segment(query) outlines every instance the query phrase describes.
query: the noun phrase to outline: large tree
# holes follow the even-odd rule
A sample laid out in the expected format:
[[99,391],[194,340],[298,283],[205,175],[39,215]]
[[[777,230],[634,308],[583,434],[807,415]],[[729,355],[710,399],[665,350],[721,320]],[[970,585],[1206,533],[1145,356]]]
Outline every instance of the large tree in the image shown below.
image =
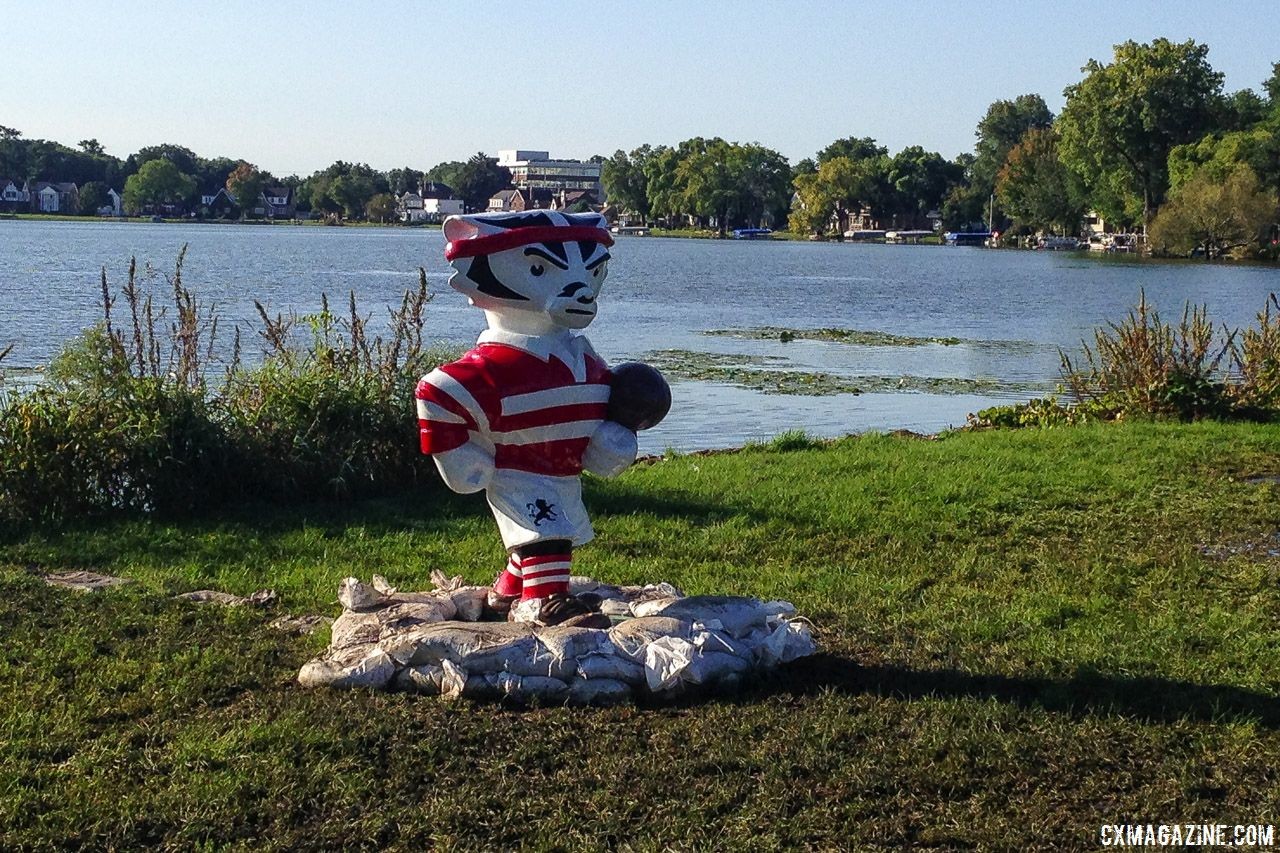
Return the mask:
[[790,230],[800,234],[822,234],[834,227],[838,232],[846,227],[849,213],[857,208],[864,207],[879,209],[883,207],[888,169],[890,161],[887,156],[882,155],[872,158],[856,160],[845,157],[836,157],[820,164],[816,172],[797,176],[794,184],[799,198],[790,218]]
[[491,158],[483,152],[479,152],[470,158],[459,171],[452,186],[457,196],[462,199],[469,210],[485,210],[491,197],[497,192],[511,185],[511,174],[508,169],[498,166],[495,158]]
[[909,146],[890,159],[887,177],[887,213],[897,220],[895,224],[906,226],[920,225],[929,212],[940,208],[949,191],[964,178],[963,170],[937,153],[926,151],[922,146]]
[[650,212],[650,205],[648,193],[648,181],[645,171],[646,162],[654,151],[647,143],[628,154],[620,149],[602,163],[602,185],[610,203],[637,214],[647,223]]
[[1075,231],[1084,213],[1084,204],[1078,179],[1062,165],[1059,155],[1056,134],[1052,128],[1033,128],[1026,133],[1022,141],[1010,151],[997,178],[996,194],[1004,210],[1018,222],[1035,229],[1052,229],[1064,234]]
[[1151,224],[1150,243],[1157,251],[1183,255],[1199,249],[1208,260],[1259,241],[1268,227],[1276,221],[1278,201],[1275,193],[1260,188],[1256,177],[1247,165],[1239,164],[1224,180],[1203,169],[1173,192]]
[[242,160],[227,178],[225,186],[227,190],[236,201],[243,219],[252,215],[268,182],[267,176],[254,165]]
[[171,160],[163,158],[147,161],[137,172],[126,180],[123,196],[124,207],[131,212],[141,212],[146,206],[181,202],[190,197],[196,190],[195,178],[181,172]]
[[88,216],[96,215],[100,209],[109,206],[111,202],[106,184],[96,181],[91,181],[79,187],[79,194],[80,214]]
[[1115,46],[1113,62],[1105,65],[1093,59],[1083,68],[1085,79],[1065,89],[1066,104],[1059,120],[1062,161],[1085,180],[1093,205],[1109,219],[1147,222],[1162,200],[1168,187],[1167,162],[1172,148],[1200,139],[1214,124],[1221,111],[1223,75],[1213,70],[1207,59],[1208,48],[1191,40],[1178,44],[1162,38],[1145,45],[1131,41]]

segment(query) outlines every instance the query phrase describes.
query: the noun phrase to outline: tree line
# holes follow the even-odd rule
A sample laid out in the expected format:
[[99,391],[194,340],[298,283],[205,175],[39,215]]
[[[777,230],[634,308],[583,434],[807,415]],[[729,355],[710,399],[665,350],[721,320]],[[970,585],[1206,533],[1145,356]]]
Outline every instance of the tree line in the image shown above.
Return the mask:
[[407,167],[381,171],[363,163],[337,162],[304,178],[297,175],[279,177],[245,160],[226,157],[204,158],[185,146],[170,144],[147,146],[123,159],[107,154],[97,139],[81,140],[74,148],[49,140],[24,138],[20,130],[0,125],[0,177],[31,181],[72,182],[79,186],[80,212],[89,215],[108,203],[107,190],[121,192],[126,210],[139,211],[166,205],[197,211],[201,197],[225,188],[235,199],[256,199],[266,187],[281,186],[293,191],[295,207],[300,211],[339,215],[349,218],[387,220],[394,212],[397,195],[419,189],[426,181],[444,184],[471,209],[483,209],[492,194],[510,184],[510,172],[498,166],[496,160],[481,152],[464,161],[447,161],[425,171]]
[[1248,245],[1275,254],[1276,195],[1280,192],[1280,62],[1260,91],[1223,92],[1224,76],[1210,66],[1204,44],[1156,39],[1146,45],[1130,41],[1116,46],[1110,63],[1091,60],[1082,68],[1083,78],[1066,89],[1063,112],[1055,117],[1038,93],[994,101],[975,128],[976,148],[951,160],[918,145],[893,153],[870,137],[842,138],[792,166],[778,153],[761,146],[695,138],[672,147],[644,145],[628,153],[620,150],[604,161],[603,180],[608,197],[644,220],[704,227],[713,222],[720,228],[784,223],[797,234],[837,235],[856,227],[923,228],[938,222],[949,230],[1075,234],[1090,211],[1114,231],[1150,230],[1153,250],[1179,254],[1198,251],[1211,256]]
[[[871,137],[848,136],[795,163],[764,145],[697,137],[672,145],[651,145],[591,158],[602,163],[602,180],[609,203],[645,223],[718,228],[765,225],[823,237],[866,226],[995,231],[1016,234],[1078,232],[1088,211],[1102,217],[1110,230],[1149,230],[1151,249],[1179,254],[1199,251],[1210,257],[1248,246],[1275,254],[1276,199],[1280,191],[1280,62],[1260,90],[1224,91],[1224,76],[1209,65],[1207,45],[1157,39],[1116,45],[1110,63],[1091,59],[1082,69],[1082,79],[1066,88],[1064,109],[1055,117],[1040,95],[1032,93],[993,102],[976,126],[974,150],[950,159],[915,144],[893,154]],[[0,126],[0,176],[78,182],[87,211],[108,186],[124,190],[127,204],[192,203],[199,194],[225,186],[235,197],[254,197],[263,186],[280,185],[294,189],[296,209],[351,218],[386,219],[394,209],[396,196],[425,182],[444,183],[473,210],[484,208],[492,194],[510,184],[510,174],[484,153],[421,171],[408,167],[379,172],[366,164],[339,161],[307,177],[277,177],[241,159],[200,157],[185,147],[169,144],[146,147],[122,160],[106,154],[96,139],[82,140],[75,149],[45,140],[24,140],[18,131]]]

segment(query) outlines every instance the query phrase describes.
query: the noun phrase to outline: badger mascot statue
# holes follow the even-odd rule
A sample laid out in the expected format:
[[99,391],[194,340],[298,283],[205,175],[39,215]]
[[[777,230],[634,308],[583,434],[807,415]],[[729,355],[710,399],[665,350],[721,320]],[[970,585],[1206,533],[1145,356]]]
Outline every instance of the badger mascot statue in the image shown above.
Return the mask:
[[537,211],[522,213],[451,216],[444,221],[445,255],[455,270],[449,283],[486,314],[488,329],[462,358],[435,369],[419,382],[416,393],[422,452],[432,455],[445,483],[458,493],[485,492],[509,557],[488,595],[490,609],[514,622],[608,628],[609,621],[587,601],[569,594],[572,552],[595,535],[583,504],[580,474],[584,469],[601,476],[614,477],[634,462],[637,452],[636,429],[609,419],[612,373],[580,331],[594,320],[613,240],[601,215]]

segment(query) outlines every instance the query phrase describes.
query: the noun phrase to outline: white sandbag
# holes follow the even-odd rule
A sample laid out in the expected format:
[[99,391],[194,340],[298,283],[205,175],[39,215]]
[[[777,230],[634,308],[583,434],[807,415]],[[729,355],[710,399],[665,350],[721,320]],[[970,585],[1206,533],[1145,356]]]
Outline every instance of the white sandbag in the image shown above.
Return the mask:
[[470,674],[460,694],[462,698],[477,700],[490,700],[506,698],[522,703],[535,702],[542,704],[563,703],[568,696],[569,685],[560,679],[538,676],[521,676],[506,672]]
[[535,634],[539,649],[535,658],[546,667],[545,674],[562,679],[572,678],[577,674],[579,659],[591,655],[614,655],[614,647],[606,630],[572,627],[551,627],[541,629]]
[[448,594],[455,608],[455,619],[463,621],[474,622],[479,620],[486,603],[489,587],[477,586],[463,586],[450,591]]
[[310,661],[302,667],[298,677],[299,683],[304,687],[371,688],[384,688],[395,673],[396,667],[390,657],[380,650],[375,650],[350,667],[340,666],[334,662],[323,658]]
[[605,598],[600,603],[599,609],[602,614],[611,617],[629,617],[634,615],[631,609],[631,605],[622,599]]
[[694,623],[690,641],[703,653],[718,652],[730,654],[741,658],[750,663],[754,658],[753,648],[745,640],[735,638],[723,630],[722,626],[717,620],[710,623]]
[[632,694],[632,687],[623,681],[607,678],[595,678],[587,679],[579,678],[570,682],[566,702],[571,705],[610,705],[628,700]]
[[771,618],[788,609],[794,613],[794,608],[787,602],[763,602],[756,598],[732,596],[693,596],[661,603],[651,602],[633,605],[633,611],[638,614],[667,616],[688,621],[708,623],[717,620],[728,633],[736,637],[741,637],[756,627],[766,626]]
[[632,686],[638,686],[645,683],[645,670],[642,664],[618,654],[589,654],[578,659],[578,668],[577,673],[580,679],[593,680],[617,680]]
[[387,597],[372,586],[364,583],[354,577],[347,577],[340,582],[338,598],[344,609],[357,611],[373,609],[387,603]]
[[609,638],[618,654],[639,663],[644,663],[646,656],[646,646],[663,637],[671,636],[688,640],[693,629],[691,623],[665,617],[644,617],[627,620],[612,627],[608,632]]
[[400,670],[395,679],[396,685],[404,690],[430,695],[439,695],[444,692],[445,671],[442,666],[428,665],[409,667]]
[[647,686],[651,692],[659,692],[672,689],[679,685],[683,674],[689,667],[698,650],[687,640],[674,636],[662,636],[649,643],[645,648],[645,669]]
[[331,627],[330,649],[335,650],[377,642],[381,634],[381,622],[376,613],[346,610],[336,618]]
[[524,655],[532,659],[534,652],[533,630],[529,625],[510,623],[483,623],[439,622],[420,625],[405,632],[384,638],[380,643],[381,647],[396,660],[405,666],[440,665],[447,660],[463,667],[470,658],[502,652],[514,644],[525,643]]
[[680,680],[693,684],[704,685],[717,683],[731,676],[739,676],[752,668],[751,661],[736,655],[723,652],[707,652],[699,651],[692,658],[686,668],[679,673]]
[[656,599],[671,599],[684,597],[683,591],[671,584],[666,582],[655,584],[650,584],[642,586],[625,586],[619,587],[623,595],[631,603]]
[[380,637],[389,637],[420,625],[442,622],[453,619],[456,611],[450,598],[415,602],[401,602],[373,611],[380,623]]
[[673,597],[660,597],[658,598],[639,599],[631,602],[630,607],[632,613],[638,617],[646,617],[658,615],[681,599]]
[[801,657],[813,654],[816,650],[810,626],[806,622],[796,621],[780,621],[762,642],[755,647],[756,660],[763,666],[770,667],[783,663],[788,663]]

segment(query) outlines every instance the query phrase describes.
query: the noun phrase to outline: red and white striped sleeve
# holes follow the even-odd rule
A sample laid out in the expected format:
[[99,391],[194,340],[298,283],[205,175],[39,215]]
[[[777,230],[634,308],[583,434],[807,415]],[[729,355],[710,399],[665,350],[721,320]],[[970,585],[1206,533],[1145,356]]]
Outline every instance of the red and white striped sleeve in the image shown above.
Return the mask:
[[486,392],[488,386],[478,365],[468,360],[461,360],[437,368],[422,378],[417,385],[416,396],[421,447],[423,454],[436,454],[450,451],[467,443],[472,432],[488,433],[489,429],[489,417],[480,401],[490,396]]

